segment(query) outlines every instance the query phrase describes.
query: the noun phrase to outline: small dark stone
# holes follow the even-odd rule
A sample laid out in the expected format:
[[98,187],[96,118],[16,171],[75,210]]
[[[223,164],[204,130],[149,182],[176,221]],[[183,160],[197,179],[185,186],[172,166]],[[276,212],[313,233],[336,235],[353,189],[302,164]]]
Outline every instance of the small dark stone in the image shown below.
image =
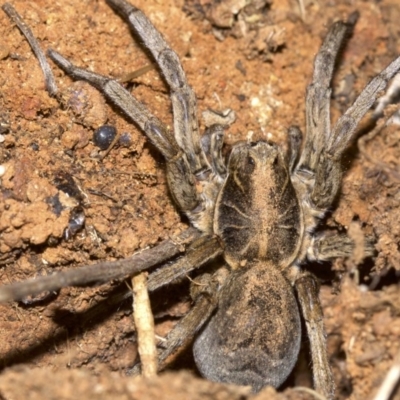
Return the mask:
[[82,207],[78,206],[71,213],[70,219],[68,225],[68,226],[64,232],[64,236],[66,240],[70,239],[84,226],[85,222],[85,216],[84,211]]
[[117,133],[116,129],[114,126],[108,125],[104,125],[95,130],[93,137],[94,144],[102,150],[107,150],[113,141]]
[[122,134],[119,139],[119,143],[121,146],[128,147],[130,146],[132,142],[132,138],[130,133],[125,132],[125,133]]
[[39,144],[35,143],[37,142],[32,142],[30,145],[31,149],[32,147],[32,150],[36,151],[39,151]]

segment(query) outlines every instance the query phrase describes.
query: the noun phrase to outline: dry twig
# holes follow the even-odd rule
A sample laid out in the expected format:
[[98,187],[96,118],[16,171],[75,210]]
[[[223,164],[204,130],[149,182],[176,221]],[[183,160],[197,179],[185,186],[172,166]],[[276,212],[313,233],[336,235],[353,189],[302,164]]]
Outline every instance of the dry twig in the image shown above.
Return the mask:
[[132,282],[134,297],[133,307],[134,309],[134,320],[136,328],[138,341],[138,350],[140,357],[142,375],[147,378],[155,376],[157,373],[157,354],[154,327],[154,320],[151,309],[147,287],[147,273],[142,273],[132,278]]

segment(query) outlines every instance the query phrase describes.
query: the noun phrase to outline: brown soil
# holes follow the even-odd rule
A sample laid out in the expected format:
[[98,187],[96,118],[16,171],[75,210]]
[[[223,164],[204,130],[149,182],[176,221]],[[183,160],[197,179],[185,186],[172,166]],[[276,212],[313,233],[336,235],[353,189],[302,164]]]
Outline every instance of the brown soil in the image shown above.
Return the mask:
[[[42,72],[26,41],[4,13],[0,12],[0,123],[11,125],[0,146],[0,164],[6,168],[1,180],[0,213],[0,279],[3,284],[99,261],[121,258],[176,234],[188,226],[175,209],[167,191],[163,160],[147,142],[143,134],[88,86],[73,82],[54,65],[53,70],[64,100],[69,106],[63,107],[45,91]],[[226,134],[226,143],[231,144],[247,137],[266,138],[285,145],[287,128],[291,125],[304,126],[304,93],[311,76],[313,59],[331,22],[359,10],[360,18],[338,65],[332,109],[333,120],[346,109],[369,79],[380,71],[400,52],[399,34],[400,4],[398,0],[364,1],[306,2],[304,21],[295,0],[272,1],[264,14],[243,10],[239,18],[231,20],[221,7],[206,1],[185,3],[181,0],[149,1],[139,0],[134,3],[143,9],[179,55],[190,82],[198,96],[199,110],[234,108],[238,119]],[[169,398],[244,399],[249,395],[243,389],[211,383],[182,371],[186,368],[197,374],[189,353],[177,362],[175,370],[152,381],[125,377],[124,372],[137,357],[130,301],[117,305],[111,300],[125,285],[112,284],[90,289],[70,288],[21,303],[0,306],[1,358],[0,399],[36,399],[102,398],[125,399]],[[356,238],[369,234],[376,238],[376,256],[356,267],[356,258],[316,267],[322,282],[321,297],[324,309],[329,348],[339,399],[371,399],[381,383],[399,350],[400,322],[399,286],[400,252],[399,172],[400,148],[398,130],[393,126],[382,130],[365,144],[365,151],[359,151],[356,144],[350,149],[341,195],[327,223],[332,228],[349,231]],[[91,0],[86,1],[14,0],[14,4],[45,49],[52,47],[79,65],[106,75],[118,77],[149,64],[149,59],[132,38],[128,29],[103,1]],[[172,122],[167,88],[155,69],[135,80],[134,94],[170,126]],[[167,290],[154,298],[158,335],[163,336],[188,306],[188,298]],[[309,359],[302,356],[284,391],[278,394],[267,388],[257,399],[297,399],[314,397],[290,388],[310,385]],[[101,161],[95,156],[99,153],[92,141],[93,130],[106,122],[116,126],[120,134],[129,133],[129,143],[117,146]],[[82,206],[86,217],[85,228],[67,241],[63,234],[78,203]],[[74,188],[76,193],[69,197],[60,189],[62,183]],[[240,7],[240,0],[222,3]],[[55,213],[57,203],[63,211]]]

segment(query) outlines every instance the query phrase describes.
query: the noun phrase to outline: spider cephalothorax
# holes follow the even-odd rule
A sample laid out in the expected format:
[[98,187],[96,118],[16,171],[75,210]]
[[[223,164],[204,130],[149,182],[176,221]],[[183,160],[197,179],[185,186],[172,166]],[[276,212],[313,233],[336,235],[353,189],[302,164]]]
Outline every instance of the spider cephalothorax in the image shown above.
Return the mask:
[[301,208],[294,188],[290,179],[289,171],[283,156],[276,146],[262,141],[250,144],[244,143],[237,145],[233,148],[228,161],[228,174],[222,186],[217,200],[214,217],[214,232],[224,241],[224,257],[233,269],[246,265],[247,260],[258,260],[273,264],[276,268],[285,267],[290,264],[297,255],[302,234],[303,225]]
[[[222,151],[225,124],[223,116],[216,117],[203,136],[199,134],[195,96],[187,81],[178,57],[143,13],[124,0],[108,0],[109,4],[128,21],[132,29],[151,53],[170,89],[174,122],[172,132],[117,81],[76,67],[53,49],[49,51],[49,57],[73,78],[86,80],[96,87],[129,118],[138,125],[165,158],[168,182],[171,194],[179,209],[188,216],[193,226],[174,241],[168,240],[125,261],[90,266],[0,288],[0,301],[16,300],[28,295],[72,285],[81,285],[123,278],[177,257],[173,261],[150,273],[148,283],[149,292],[182,279],[191,271],[222,255],[224,260],[220,268],[213,267],[196,277],[196,285],[193,289],[193,307],[167,336],[159,355],[159,366],[163,367],[167,358],[190,339],[194,339],[194,357],[201,373],[212,380],[251,386],[255,392],[267,385],[280,386],[292,370],[299,352],[301,332],[300,315],[304,317],[312,354],[315,389],[329,398],[333,397],[334,385],[325,347],[325,337],[316,279],[302,268],[307,258],[321,261],[350,255],[353,250],[353,242],[346,235],[313,234],[322,217],[339,192],[342,172],[341,162],[343,154],[361,119],[374,103],[378,94],[400,68],[400,57],[394,61],[368,84],[353,104],[331,129],[329,112],[331,92],[330,86],[336,57],[351,23],[335,22],[329,31],[315,60],[313,77],[306,94],[306,135],[303,147],[301,130],[295,126],[289,129],[290,150],[287,157],[276,145],[261,141],[234,145],[226,161]],[[372,252],[368,240],[365,244],[365,254]],[[3,7],[13,17],[10,5]]]

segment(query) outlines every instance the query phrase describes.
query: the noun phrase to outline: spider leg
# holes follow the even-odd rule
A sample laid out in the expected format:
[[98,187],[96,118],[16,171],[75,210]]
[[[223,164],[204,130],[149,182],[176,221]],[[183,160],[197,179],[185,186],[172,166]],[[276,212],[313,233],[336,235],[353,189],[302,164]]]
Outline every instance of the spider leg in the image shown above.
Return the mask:
[[227,270],[219,270],[214,275],[204,274],[197,278],[191,285],[191,295],[194,301],[194,306],[177,324],[166,337],[166,341],[162,345],[163,349],[159,353],[159,369],[163,369],[167,363],[167,359],[190,342],[191,342],[196,334],[207,321],[217,306],[218,302],[217,294],[220,286],[219,279],[215,276],[223,274]]
[[58,90],[52,71],[48,62],[36,38],[29,27],[24,21],[11,4],[5,2],[2,7],[4,11],[8,16],[18,27],[27,40],[39,62],[41,68],[43,72],[45,79],[45,83],[46,89],[51,96],[57,96]]
[[224,140],[224,130],[235,122],[236,116],[233,110],[227,109],[220,112],[210,109],[208,109],[202,112],[202,118],[204,123],[207,128],[201,138],[201,146],[214,174],[222,180],[226,177],[227,171],[223,154],[222,156],[222,151]]
[[[194,229],[188,229],[173,240],[167,239],[154,248],[144,250],[127,259],[111,262],[106,262],[64,271],[51,275],[12,284],[0,287],[0,303],[15,300],[20,300],[29,295],[36,295],[45,291],[55,291],[67,286],[79,286],[104,283],[116,279],[122,279],[150,268],[173,257],[178,255],[186,250],[194,242],[200,237],[200,232]],[[183,265],[182,257],[178,262]],[[158,287],[163,283],[158,282]]]
[[331,205],[339,190],[342,172],[341,159],[344,151],[351,140],[360,121],[374,103],[379,93],[386,87],[388,82],[400,69],[400,57],[395,60],[369,83],[360,94],[353,104],[337,122],[334,128],[330,129],[330,111],[329,113],[331,90],[330,86],[335,62],[348,30],[355,23],[353,19],[350,23],[336,22],[329,31],[314,62],[314,71],[312,83],[307,87],[306,110],[306,123],[307,127],[305,145],[298,164],[295,169],[295,174],[302,180],[307,181],[310,186],[312,207],[317,210],[324,210]]
[[225,177],[227,172],[222,152],[224,134],[223,125],[213,125],[207,129],[201,139],[201,145],[214,173],[221,177]]
[[191,170],[194,174],[205,169],[209,169],[209,166],[200,144],[200,138],[198,124],[196,98],[194,92],[188,84],[187,80],[178,56],[170,47],[162,36],[142,11],[130,4],[124,0],[107,0],[107,3],[123,17],[137,36],[139,36],[145,47],[151,52],[159,67],[171,91],[171,96],[174,118],[174,132],[177,143],[186,154]]
[[335,197],[339,189],[342,171],[340,160],[348,144],[353,137],[359,123],[364,116],[376,101],[378,94],[384,90],[389,82],[400,70],[400,56],[393,61],[379,74],[373,78],[370,82],[363,90],[352,105],[337,122],[319,158],[319,165],[316,174],[316,178],[314,188],[311,197],[314,203],[319,207],[326,207],[330,205]]
[[316,277],[309,273],[302,273],[295,281],[295,286],[303,316],[305,320],[306,328],[310,342],[310,346],[313,368],[313,380],[315,390],[329,400],[333,398],[335,387],[331,369],[326,348],[326,340],[323,322],[323,314],[321,305],[318,296],[319,288]]
[[[217,306],[218,302],[217,294],[221,281],[218,276],[223,276],[226,270],[219,270],[214,275],[204,274],[197,278],[191,285],[191,295],[195,303],[190,310],[174,327],[168,334],[163,342],[159,345],[160,349],[158,353],[158,370],[164,369],[171,360],[171,357],[175,356],[191,342],[197,333],[207,321]],[[140,373],[140,364],[136,364],[130,372],[133,375]]]
[[48,52],[49,57],[66,72],[75,79],[81,79],[87,81],[100,90],[110,101],[116,105],[134,122],[144,131],[151,142],[158,148],[165,158],[167,162],[167,176],[171,192],[178,205],[184,212],[193,210],[200,202],[200,198],[196,190],[194,177],[185,153],[182,152],[172,134],[166,128],[160,120],[150,113],[148,109],[138,101],[124,88],[116,81],[107,77],[79,68],[75,66],[61,55],[55,51],[50,49]]
[[301,146],[302,140],[302,133],[299,127],[295,126],[291,126],[288,131],[289,141],[289,161],[288,163],[290,172],[293,172],[300,155]]
[[183,256],[174,262],[166,266],[160,268],[151,274],[148,279],[147,286],[149,291],[153,291],[172,282],[176,282],[180,279],[186,277],[188,273],[200,267],[215,258],[223,252],[219,239],[215,236],[210,236],[206,235],[199,238],[192,242]]
[[[307,253],[307,259],[315,261],[329,261],[338,258],[351,257],[358,248],[355,242],[348,236],[343,234],[339,235],[338,234],[329,236],[323,234],[313,238],[313,239]],[[364,258],[374,255],[375,250],[371,238],[364,238],[364,242],[359,246]]]
[[141,103],[134,98],[131,94],[116,81],[110,78],[77,67],[56,51],[49,49],[48,54],[51,59],[71,77],[78,80],[84,80],[90,83],[101,91],[107,98],[121,109],[133,121],[144,131],[149,139],[159,150],[167,160],[172,159],[179,153],[179,149],[174,139],[172,134],[168,131],[160,120],[151,114],[149,110]]
[[335,62],[340,49],[344,41],[349,25],[340,21],[333,24],[328,33],[314,61],[314,69],[312,81],[307,87],[306,102],[306,135],[304,148],[296,170],[303,171],[315,172],[317,168],[319,160],[319,156],[324,146],[330,135],[330,100],[332,91],[330,86],[333,74]]
[[[201,267],[202,266],[215,258],[223,252],[218,239],[214,236],[212,237],[207,235],[195,239],[190,245],[185,252],[185,255],[175,261],[161,267],[149,275],[147,283],[147,288],[150,293],[170,283],[176,283],[187,277],[190,272]],[[119,299],[122,301],[132,296],[129,290]]]

